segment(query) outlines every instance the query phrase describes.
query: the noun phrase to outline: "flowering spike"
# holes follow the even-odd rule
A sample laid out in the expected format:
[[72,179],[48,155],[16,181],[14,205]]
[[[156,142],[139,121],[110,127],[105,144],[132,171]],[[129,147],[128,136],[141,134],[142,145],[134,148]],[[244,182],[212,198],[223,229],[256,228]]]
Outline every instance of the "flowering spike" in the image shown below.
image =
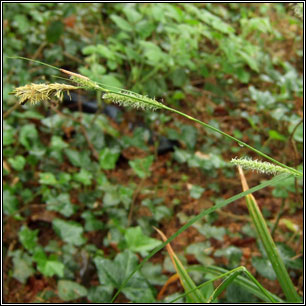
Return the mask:
[[28,84],[24,86],[15,88],[12,94],[19,98],[19,104],[25,104],[28,100],[31,104],[35,104],[42,101],[47,101],[54,97],[61,101],[62,101],[64,91],[66,91],[69,95],[69,91],[78,89],[79,88],[74,86],[63,84],[58,83],[48,84],[37,84],[31,83],[33,84]]
[[137,109],[150,110],[155,110],[161,108],[163,108],[163,104],[158,102],[157,101],[146,96],[131,92],[122,90],[117,93],[106,93],[102,95],[103,99],[107,99],[115,103],[128,107],[132,107]]
[[253,160],[249,158],[243,158],[239,159],[235,158],[230,161],[234,164],[234,165],[239,166],[244,169],[251,170],[263,173],[275,175],[277,174],[286,173],[296,175],[296,174],[292,172],[288,169],[272,164],[268,162],[262,162],[257,160]]

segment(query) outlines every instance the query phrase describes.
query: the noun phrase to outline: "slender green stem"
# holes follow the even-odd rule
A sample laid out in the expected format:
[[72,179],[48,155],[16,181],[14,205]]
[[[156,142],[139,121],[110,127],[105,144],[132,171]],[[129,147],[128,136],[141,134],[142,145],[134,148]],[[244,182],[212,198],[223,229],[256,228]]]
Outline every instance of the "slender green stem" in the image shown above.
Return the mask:
[[[160,108],[176,113],[198,123],[207,128],[222,135],[227,138],[232,140],[236,142],[240,145],[246,147],[261,156],[273,162],[278,165],[287,169],[297,176],[303,176],[303,173],[280,162],[279,162],[271,157],[236,138],[212,126],[190,116],[175,109],[169,107],[158,102]],[[101,86],[105,86],[101,83],[93,82],[95,84],[94,88],[103,92],[112,93],[122,96],[123,97],[130,98],[132,97],[119,90],[110,90]],[[61,71],[61,69],[43,62],[23,57],[18,56],[16,57],[7,57],[13,59],[21,59],[34,62]],[[145,104],[151,104],[152,107],[156,107],[156,105],[148,101],[134,95],[132,95],[133,100],[136,100]],[[133,94],[134,93],[130,91],[124,90],[125,92]]]
[[201,121],[190,116],[177,110],[171,108],[167,106],[164,106],[164,109],[166,109],[172,112],[174,112],[191,120],[200,124],[205,127],[214,131],[236,142],[240,145],[248,148],[256,153],[261,156],[275,163],[276,164],[289,170],[293,173],[298,176],[303,176],[303,174],[295,169],[288,166],[280,162],[279,162],[271,157],[258,150],[238,139],[214,127]]
[[[195,118],[177,110],[162,104],[160,107],[163,109],[176,113],[189,119],[200,124],[205,127],[226,137],[236,142],[240,145],[248,148],[256,153],[261,156],[269,160],[282,167],[287,169],[297,176],[303,176],[303,174],[295,169],[288,166],[280,162],[260,151],[251,146],[244,142],[218,129]],[[121,96],[129,98],[130,96],[127,94],[120,92],[107,89],[107,90],[102,87],[99,86],[101,91],[106,91],[110,93],[114,93]],[[143,102],[149,104],[147,103],[149,102],[144,100],[139,97],[133,97],[134,100],[138,100],[139,102]],[[151,105],[154,106],[154,104]]]

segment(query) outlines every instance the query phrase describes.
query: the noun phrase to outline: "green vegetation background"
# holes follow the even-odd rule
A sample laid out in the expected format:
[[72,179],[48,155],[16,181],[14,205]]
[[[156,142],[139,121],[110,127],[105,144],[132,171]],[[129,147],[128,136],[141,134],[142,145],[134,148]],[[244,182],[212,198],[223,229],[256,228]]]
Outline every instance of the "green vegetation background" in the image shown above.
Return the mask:
[[[102,113],[71,112],[67,107],[59,105],[56,110],[46,104],[33,107],[25,105],[14,111],[3,121],[3,183],[5,298],[7,302],[42,302],[51,301],[108,302],[123,280],[146,254],[160,244],[152,226],[160,227],[169,237],[191,216],[223,199],[241,191],[235,169],[226,163],[236,156],[252,155],[246,150],[196,125],[166,113],[119,109],[115,121]],[[18,101],[9,93],[16,87],[35,82],[61,82],[53,76],[62,76],[55,70],[24,61],[5,58],[16,55],[39,60],[89,77],[95,81],[127,89],[153,97],[229,133],[290,166],[302,169],[303,125],[303,59],[302,22],[286,4],[132,4],[4,3],[4,64],[3,111],[7,111]],[[274,273],[248,222],[247,211],[242,201],[222,212],[211,215],[181,235],[173,244],[185,266],[213,264],[231,269],[243,264],[273,293],[281,295]],[[302,213],[302,182],[293,180],[259,194],[262,210],[272,229],[278,214],[282,219],[275,231],[275,237],[297,289],[301,290],[300,278],[302,274],[301,247],[301,219],[296,218]],[[166,253],[160,253],[131,279],[116,301],[155,302],[159,291],[174,271]],[[255,297],[244,292],[239,287],[231,286],[218,302],[257,301]],[[164,139],[176,141],[173,153],[159,154],[157,149]],[[168,302],[182,291],[176,282],[162,299]],[[106,108],[100,96],[93,93],[81,99],[97,102],[101,111]],[[250,186],[267,178],[263,175],[248,173]],[[202,283],[208,275],[194,272],[192,276],[196,283]]]

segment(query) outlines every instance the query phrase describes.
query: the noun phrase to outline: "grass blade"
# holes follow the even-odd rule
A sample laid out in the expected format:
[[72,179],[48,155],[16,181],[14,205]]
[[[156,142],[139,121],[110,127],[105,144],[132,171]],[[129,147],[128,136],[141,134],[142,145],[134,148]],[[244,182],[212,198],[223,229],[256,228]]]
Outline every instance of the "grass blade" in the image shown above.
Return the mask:
[[176,238],[180,234],[193,224],[205,216],[245,196],[259,190],[277,183],[288,178],[290,176],[287,174],[281,174],[250,189],[244,192],[242,192],[228,199],[218,203],[214,206],[202,211],[200,214],[194,217],[179,229],[177,232],[167,239],[167,241],[163,243],[155,249],[146,257],[143,260],[135,269],[125,280],[117,291],[112,300],[113,303],[116,298],[132,276],[153,256],[162,249],[170,242]]
[[[247,208],[248,208],[250,215],[259,237],[262,242],[265,249],[268,257],[277,276],[277,278],[283,290],[286,297],[289,302],[301,302],[300,298],[291,280],[287,270],[270,233],[264,218],[253,195],[249,193],[246,197]],[[238,166],[240,177],[244,191],[250,190],[249,188],[242,169]]]
[[[173,250],[169,242],[166,246],[169,255],[180,279],[182,285],[186,293],[187,292],[191,292],[189,296],[189,297],[193,303],[204,303],[205,299],[201,292],[197,290],[197,286],[196,286],[179,259]],[[162,231],[154,227],[165,243],[166,240],[167,242],[167,238]]]
[[[218,296],[214,295],[215,292],[221,294],[225,287],[229,285],[228,281],[229,282],[235,281],[236,277],[242,277],[237,274],[239,274],[244,273],[243,272],[247,274],[254,286],[256,286],[257,290],[262,293],[264,297],[267,302],[278,303],[281,301],[279,298],[274,298],[274,295],[272,294],[263,287],[252,275],[245,267],[241,266],[239,267],[234,269],[230,271],[225,272],[227,273],[220,274],[215,278],[212,279],[198,286],[197,289],[198,289],[204,286],[221,278],[225,277],[227,278],[227,282],[225,282],[224,286],[220,287],[220,290],[215,290],[210,300],[211,301]],[[179,296],[170,302],[172,303],[188,294],[190,294],[190,291]],[[233,278],[229,277],[232,275],[236,276]]]
[[[241,275],[239,275],[234,279],[234,283],[238,285],[250,293],[254,294],[254,295],[260,299],[265,302],[269,302],[274,301],[277,303],[285,303],[282,299],[270,292],[266,289],[264,289],[265,292],[263,293],[254,282]],[[220,267],[214,266],[204,267],[206,266],[194,266],[187,269],[190,270],[203,271],[204,273],[208,273],[208,275],[217,276],[231,272],[226,269]]]

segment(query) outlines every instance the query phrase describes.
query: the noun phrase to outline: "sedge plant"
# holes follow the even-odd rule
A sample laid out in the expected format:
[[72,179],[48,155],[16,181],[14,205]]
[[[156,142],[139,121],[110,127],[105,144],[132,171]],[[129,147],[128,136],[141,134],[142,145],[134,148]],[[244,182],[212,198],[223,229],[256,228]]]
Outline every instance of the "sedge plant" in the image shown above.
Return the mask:
[[[12,92],[19,100],[19,104],[23,104],[28,103],[35,104],[41,101],[51,102],[53,97],[61,101],[63,97],[63,92],[67,92],[78,89],[91,90],[100,92],[103,99],[124,106],[144,110],[164,110],[178,114],[207,128],[247,148],[263,158],[271,162],[263,162],[244,158],[240,159],[234,158],[231,163],[245,169],[250,169],[270,174],[276,175],[275,177],[256,186],[249,189],[244,187],[244,191],[228,199],[223,201],[208,209],[204,210],[199,214],[192,218],[173,235],[167,239],[152,251],[123,282],[111,301],[115,301],[115,299],[131,278],[148,260],[175,238],[193,224],[205,216],[243,197],[246,197],[250,213],[256,228],[264,232],[262,235],[259,235],[260,239],[266,239],[267,247],[274,250],[270,258],[278,257],[273,266],[276,271],[277,276],[288,302],[300,302],[300,298],[296,291],[290,278],[274,246],[273,240],[268,237],[267,229],[262,218],[256,218],[254,214],[259,214],[250,208],[255,205],[250,198],[251,193],[284,180],[291,176],[302,177],[303,173],[278,161],[257,149],[238,139],[208,124],[146,96],[137,93],[96,82],[87,77],[62,69],[47,64],[42,62],[21,57],[14,58],[24,59],[54,68],[69,76],[69,80],[73,85],[62,84],[58,83],[52,84],[30,84],[17,88]],[[231,282],[236,281],[241,273],[245,273],[249,277],[251,284],[244,282],[245,287],[253,289],[253,293],[258,293],[258,296],[269,302],[280,302],[280,299],[274,296],[261,286],[255,278],[242,266],[231,271],[221,273],[215,278],[224,278],[223,282],[216,289],[208,301],[201,302],[212,302]],[[184,295],[196,296],[197,302],[200,302],[201,297],[198,293],[198,288],[191,281],[180,265],[176,261],[176,265],[185,276],[189,284],[187,292]],[[250,200],[254,205],[250,205]]]

